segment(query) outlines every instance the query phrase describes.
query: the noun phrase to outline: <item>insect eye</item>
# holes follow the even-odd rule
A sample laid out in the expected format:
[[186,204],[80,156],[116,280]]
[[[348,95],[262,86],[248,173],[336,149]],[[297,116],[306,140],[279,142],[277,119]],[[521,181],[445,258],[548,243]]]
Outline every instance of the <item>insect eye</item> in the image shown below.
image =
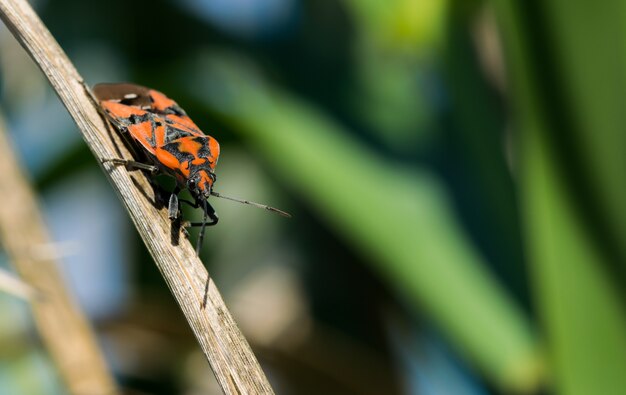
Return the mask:
[[189,179],[188,184],[188,188],[192,190],[194,190],[196,187],[196,181],[193,179]]

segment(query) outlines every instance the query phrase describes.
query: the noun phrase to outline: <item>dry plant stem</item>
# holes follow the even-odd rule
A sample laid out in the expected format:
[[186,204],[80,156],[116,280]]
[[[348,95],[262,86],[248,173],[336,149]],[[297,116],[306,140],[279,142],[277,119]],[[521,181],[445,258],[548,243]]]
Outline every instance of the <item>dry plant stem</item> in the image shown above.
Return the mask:
[[25,283],[29,284],[36,294],[29,298],[37,328],[62,378],[71,394],[81,395],[88,394],[100,395],[118,393],[115,384],[107,369],[103,358],[87,321],[65,289],[55,262],[35,254],[33,247],[51,243],[39,212],[33,192],[12,151],[12,144],[8,141],[3,125],[0,119],[0,195],[2,199],[0,206],[0,240],[12,263]]
[[[107,165],[105,169],[136,227],[183,312],[212,368],[224,392],[228,394],[272,394],[272,389],[250,348],[234,321],[213,281],[209,279],[206,309],[201,308],[208,274],[189,242],[182,237],[179,246],[172,245],[171,226],[165,208],[157,210],[153,202],[152,190],[146,178],[138,172],[131,175],[124,167]],[[86,142],[98,160],[119,157],[120,148],[124,158],[132,159],[116,134],[108,132],[94,105],[90,100],[82,84],[82,79],[62,50],[25,0],[0,0],[0,16],[21,44],[44,72],[81,131]]]

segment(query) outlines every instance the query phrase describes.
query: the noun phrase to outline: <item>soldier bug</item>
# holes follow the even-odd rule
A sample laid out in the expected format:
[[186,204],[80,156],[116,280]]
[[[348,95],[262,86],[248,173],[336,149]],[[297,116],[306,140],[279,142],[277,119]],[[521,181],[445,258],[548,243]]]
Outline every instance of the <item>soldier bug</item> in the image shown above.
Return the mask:
[[[153,174],[165,174],[175,178],[176,186],[170,196],[168,204],[168,214],[171,221],[177,220],[180,200],[196,208],[202,208],[204,214],[203,221],[190,223],[191,227],[200,225],[201,229],[196,247],[197,254],[203,241],[205,227],[217,224],[218,216],[208,200],[210,196],[226,199],[271,211],[286,217],[292,216],[279,209],[250,201],[223,195],[212,190],[217,178],[214,172],[220,152],[220,146],[216,139],[203,133],[176,102],[156,90],[129,83],[103,83],[94,86],[93,92],[103,114],[118,131],[126,138],[138,161],[128,161],[121,159],[106,159],[105,161],[124,166],[130,170],[146,170]],[[179,199],[178,195],[183,189],[188,189],[194,201]]]

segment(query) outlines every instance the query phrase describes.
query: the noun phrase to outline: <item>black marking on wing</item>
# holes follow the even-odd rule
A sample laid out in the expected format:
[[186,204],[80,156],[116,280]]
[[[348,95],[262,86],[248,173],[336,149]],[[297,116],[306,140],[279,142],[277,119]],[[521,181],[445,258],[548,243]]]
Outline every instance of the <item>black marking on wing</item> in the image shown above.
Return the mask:
[[191,133],[192,136],[207,137],[191,120],[188,116],[180,116],[181,120],[186,118],[192,125],[188,125],[182,122],[178,119],[174,119],[170,116],[166,115],[164,118],[167,124],[175,128],[182,129],[187,132]]
[[158,120],[159,119],[155,117],[151,117],[152,128],[151,129],[151,137],[147,138],[146,139],[148,143],[151,147],[156,147],[156,138],[155,133],[158,127],[162,125],[162,122]]
[[177,142],[171,142],[173,143],[165,144],[162,148],[176,157],[181,164],[185,162],[190,162],[196,158],[190,153],[181,151]]
[[179,106],[177,105],[172,105],[164,110],[163,113],[167,115],[187,116],[186,112]]
[[187,131],[171,126],[168,124],[166,127],[165,141],[165,145],[176,141],[177,140],[181,138],[193,136],[193,134]]
[[128,125],[135,124],[140,124],[145,122],[148,121],[152,122],[154,124],[153,120],[153,116],[150,113],[146,112],[146,113],[140,116],[138,116],[134,114],[130,115],[129,117],[125,119],[128,123]]
[[148,121],[152,123],[151,137],[145,138],[150,146],[155,147],[156,145],[156,140],[155,131],[157,127],[163,124],[159,119],[161,119],[148,112],[140,116],[133,114],[126,118],[122,118],[113,116],[107,111],[108,117],[115,127],[119,129],[125,133],[128,132],[128,127],[132,125],[141,124]]
[[108,110],[105,110],[107,116],[111,122],[115,125],[120,128],[127,129],[125,128],[131,125],[138,124],[148,121],[152,121],[153,117],[150,113],[147,112],[140,116],[133,114],[126,118],[118,117],[114,115]]
[[206,158],[207,160],[212,157],[208,142],[208,138],[206,137],[202,137],[198,136],[198,137],[193,138],[193,141],[198,142],[201,146],[200,150],[198,152],[198,157],[202,158]]

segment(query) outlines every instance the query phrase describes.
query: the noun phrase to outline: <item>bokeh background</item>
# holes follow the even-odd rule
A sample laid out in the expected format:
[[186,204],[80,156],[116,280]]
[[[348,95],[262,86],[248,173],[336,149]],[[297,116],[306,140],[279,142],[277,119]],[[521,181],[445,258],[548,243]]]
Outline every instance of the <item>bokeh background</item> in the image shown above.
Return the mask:
[[[284,208],[295,216],[290,220],[226,201],[213,201],[222,221],[208,232],[202,257],[278,394],[626,394],[626,208],[626,138],[624,120],[626,9],[622,2],[474,0],[182,0],[124,1],[38,0],[33,5],[88,83],[130,81],[158,89],[176,100],[205,132],[217,138],[222,148],[215,190]],[[39,194],[46,219],[57,243],[66,282],[91,320],[116,379],[129,394],[217,394],[220,390],[184,319],[114,193],[53,91],[4,26],[0,26],[0,106],[16,148]],[[26,303],[0,293],[0,394],[65,394],[33,326]],[[0,267],[12,270],[6,257],[0,258]]]

